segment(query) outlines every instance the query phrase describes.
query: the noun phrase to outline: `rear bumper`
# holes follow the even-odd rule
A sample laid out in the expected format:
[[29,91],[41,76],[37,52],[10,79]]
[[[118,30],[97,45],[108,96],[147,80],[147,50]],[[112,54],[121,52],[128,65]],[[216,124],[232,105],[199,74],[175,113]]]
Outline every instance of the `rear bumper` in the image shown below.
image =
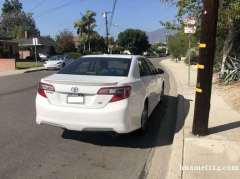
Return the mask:
[[107,104],[104,108],[97,109],[66,107],[53,105],[45,98],[37,94],[36,103],[36,108],[37,112],[36,121],[39,124],[47,124],[63,128],[70,130],[83,131],[113,131],[119,133],[128,133],[135,130],[135,126],[131,126],[131,119],[128,114],[128,100],[124,100]]

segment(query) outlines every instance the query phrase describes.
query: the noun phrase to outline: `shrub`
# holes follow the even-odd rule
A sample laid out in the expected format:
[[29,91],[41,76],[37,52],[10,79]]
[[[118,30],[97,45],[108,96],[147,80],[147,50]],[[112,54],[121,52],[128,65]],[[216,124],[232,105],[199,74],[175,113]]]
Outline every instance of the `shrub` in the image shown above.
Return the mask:
[[123,52],[124,50],[125,49],[119,46],[115,46],[114,48],[113,46],[112,53],[115,54],[121,54],[122,50]]
[[99,55],[103,53],[100,52],[92,52],[93,55]]
[[84,55],[91,55],[92,53],[93,52],[85,51],[81,54]]
[[65,53],[65,55],[69,55],[71,58],[76,59],[82,56],[80,55],[82,54],[75,52],[69,52]]
[[[199,55],[199,53],[197,49],[192,49],[190,50],[191,58],[191,62],[190,60],[191,65],[196,65],[198,61]],[[189,52],[188,52],[184,61],[187,65],[189,61]]]
[[9,51],[3,47],[0,47],[0,58],[8,58],[9,56]]

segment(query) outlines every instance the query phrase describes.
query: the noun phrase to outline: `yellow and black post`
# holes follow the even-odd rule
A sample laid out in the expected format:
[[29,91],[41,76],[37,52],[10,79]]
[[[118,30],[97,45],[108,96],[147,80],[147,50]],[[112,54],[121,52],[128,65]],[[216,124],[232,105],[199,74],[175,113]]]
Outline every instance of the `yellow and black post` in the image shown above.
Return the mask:
[[195,108],[194,115],[193,123],[192,132],[195,135],[203,136],[208,134],[208,126],[210,107],[211,96],[212,82],[214,59],[216,42],[216,38],[217,22],[218,16],[219,0],[202,0],[203,4],[201,24],[201,34],[199,48],[198,72],[196,88]]

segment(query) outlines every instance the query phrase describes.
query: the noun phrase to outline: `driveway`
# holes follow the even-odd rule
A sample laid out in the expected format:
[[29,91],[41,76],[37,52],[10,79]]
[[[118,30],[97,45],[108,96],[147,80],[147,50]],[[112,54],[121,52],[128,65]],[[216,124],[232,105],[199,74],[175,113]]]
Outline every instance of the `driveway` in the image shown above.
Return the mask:
[[[161,148],[163,157],[160,161],[159,165],[161,166],[162,178],[165,177],[169,160],[167,156],[170,155],[172,142],[175,128],[177,99],[174,95],[170,95],[169,77],[167,73],[164,74],[165,80],[165,99],[163,103],[157,106],[150,118],[148,132],[143,137],[138,137],[135,133],[120,135],[113,137],[104,133],[92,133],[69,131],[46,125],[37,125],[35,121],[35,100],[37,89],[37,83],[44,77],[54,73],[54,71],[41,71],[24,74],[2,77],[0,77],[0,118],[1,122],[0,129],[0,157],[1,161],[0,166],[0,178],[6,179],[10,178],[23,179],[29,178],[34,179],[53,178],[64,179],[68,178],[75,179],[91,178],[118,179],[130,179],[144,178],[148,167],[150,165],[155,147]],[[160,58],[151,59],[155,66],[159,66]]]

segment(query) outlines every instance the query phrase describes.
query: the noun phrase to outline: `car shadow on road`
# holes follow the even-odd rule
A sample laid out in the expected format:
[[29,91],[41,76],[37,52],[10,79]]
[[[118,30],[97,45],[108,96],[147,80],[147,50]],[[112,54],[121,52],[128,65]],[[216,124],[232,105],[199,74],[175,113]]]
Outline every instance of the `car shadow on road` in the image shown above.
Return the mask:
[[[150,148],[161,145],[171,145],[173,141],[173,137],[175,132],[175,127],[177,116],[177,109],[178,97],[170,96],[165,94],[164,102],[158,105],[150,116],[148,126],[147,132],[142,136],[138,136],[137,132],[135,131],[131,133],[127,134],[121,134],[115,137],[111,136],[109,133],[97,132],[84,132],[64,130],[61,137],[67,140],[72,140],[86,143],[90,143],[94,145],[103,146],[120,147],[135,148],[139,148],[143,149],[146,148]],[[160,140],[162,142],[156,142]]]

